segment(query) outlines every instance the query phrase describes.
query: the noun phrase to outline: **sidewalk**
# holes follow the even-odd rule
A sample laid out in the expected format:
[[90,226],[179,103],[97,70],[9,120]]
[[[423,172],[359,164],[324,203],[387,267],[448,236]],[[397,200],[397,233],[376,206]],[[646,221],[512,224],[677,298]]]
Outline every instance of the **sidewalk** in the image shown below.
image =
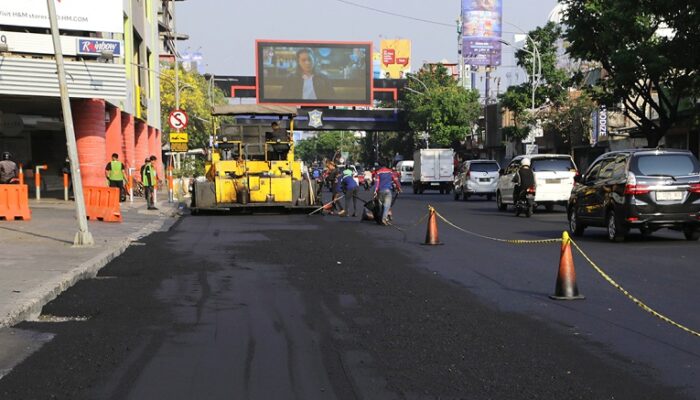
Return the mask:
[[107,263],[124,252],[130,243],[155,231],[168,229],[178,217],[178,204],[158,201],[158,210],[146,210],[146,202],[141,198],[121,203],[123,223],[109,223],[98,221],[87,221],[96,245],[87,248],[72,248],[74,237],[78,230],[74,202],[54,199],[30,200],[31,221],[10,221],[0,220],[0,309],[0,328],[14,325],[19,322],[37,316],[43,306],[79,280],[92,277]]

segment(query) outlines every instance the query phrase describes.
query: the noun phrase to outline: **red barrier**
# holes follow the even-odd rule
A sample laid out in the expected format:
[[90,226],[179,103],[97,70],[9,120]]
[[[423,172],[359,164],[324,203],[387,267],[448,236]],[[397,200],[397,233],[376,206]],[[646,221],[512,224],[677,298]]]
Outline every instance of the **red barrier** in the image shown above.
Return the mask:
[[99,220],[106,222],[122,222],[122,217],[120,209],[119,196],[119,188],[113,187],[95,187],[85,186],[84,189],[87,217],[88,219]]
[[31,219],[31,210],[29,209],[28,198],[28,186],[19,184],[11,184],[9,185],[0,185],[0,218],[4,218],[8,220],[21,219],[26,221]]

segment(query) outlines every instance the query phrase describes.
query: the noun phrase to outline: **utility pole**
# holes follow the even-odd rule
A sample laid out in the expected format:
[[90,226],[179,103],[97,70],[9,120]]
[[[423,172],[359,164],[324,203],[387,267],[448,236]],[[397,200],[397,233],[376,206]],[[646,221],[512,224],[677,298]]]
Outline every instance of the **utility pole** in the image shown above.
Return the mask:
[[94,245],[94,240],[88,228],[82,182],[76,143],[70,100],[67,86],[64,62],[61,46],[55,6],[54,0],[47,0],[49,15],[49,19],[54,48],[58,76],[60,96],[63,115],[71,175],[74,193],[76,210],[76,216],[78,221],[79,229],[74,238],[74,246],[89,246]]

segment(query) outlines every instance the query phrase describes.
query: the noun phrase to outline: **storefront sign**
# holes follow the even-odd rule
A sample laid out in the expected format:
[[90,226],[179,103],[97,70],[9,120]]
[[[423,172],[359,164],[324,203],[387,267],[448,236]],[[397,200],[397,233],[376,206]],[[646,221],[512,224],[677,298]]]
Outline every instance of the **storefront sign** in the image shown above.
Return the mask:
[[106,52],[111,53],[114,57],[118,57],[122,56],[122,43],[118,40],[96,39],[85,39],[79,38],[77,41],[77,53],[80,55],[90,55],[99,56]]
[[[123,0],[61,0],[55,2],[59,28],[68,30],[123,33]],[[46,0],[0,0],[0,25],[4,25],[28,27],[49,28],[48,8]]]

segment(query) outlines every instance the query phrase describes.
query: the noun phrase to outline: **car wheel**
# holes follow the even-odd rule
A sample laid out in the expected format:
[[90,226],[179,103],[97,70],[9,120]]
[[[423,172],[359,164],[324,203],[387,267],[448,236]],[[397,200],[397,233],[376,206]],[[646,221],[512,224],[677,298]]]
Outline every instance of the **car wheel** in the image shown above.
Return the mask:
[[502,197],[500,191],[496,193],[496,201],[498,210],[503,211],[507,210],[507,206],[504,202],[503,204]]
[[579,222],[576,209],[575,208],[570,211],[568,216],[569,224],[569,229],[570,233],[574,236],[582,236],[585,230],[585,226]]
[[683,232],[686,239],[686,240],[693,241],[697,241],[700,237],[700,229],[688,227],[689,228],[684,228]]
[[546,204],[545,206],[545,210],[548,212],[553,212],[554,208],[554,204]]
[[624,241],[627,232],[625,228],[621,224],[614,210],[610,210],[607,218],[607,222],[608,240],[615,242],[620,242]]

